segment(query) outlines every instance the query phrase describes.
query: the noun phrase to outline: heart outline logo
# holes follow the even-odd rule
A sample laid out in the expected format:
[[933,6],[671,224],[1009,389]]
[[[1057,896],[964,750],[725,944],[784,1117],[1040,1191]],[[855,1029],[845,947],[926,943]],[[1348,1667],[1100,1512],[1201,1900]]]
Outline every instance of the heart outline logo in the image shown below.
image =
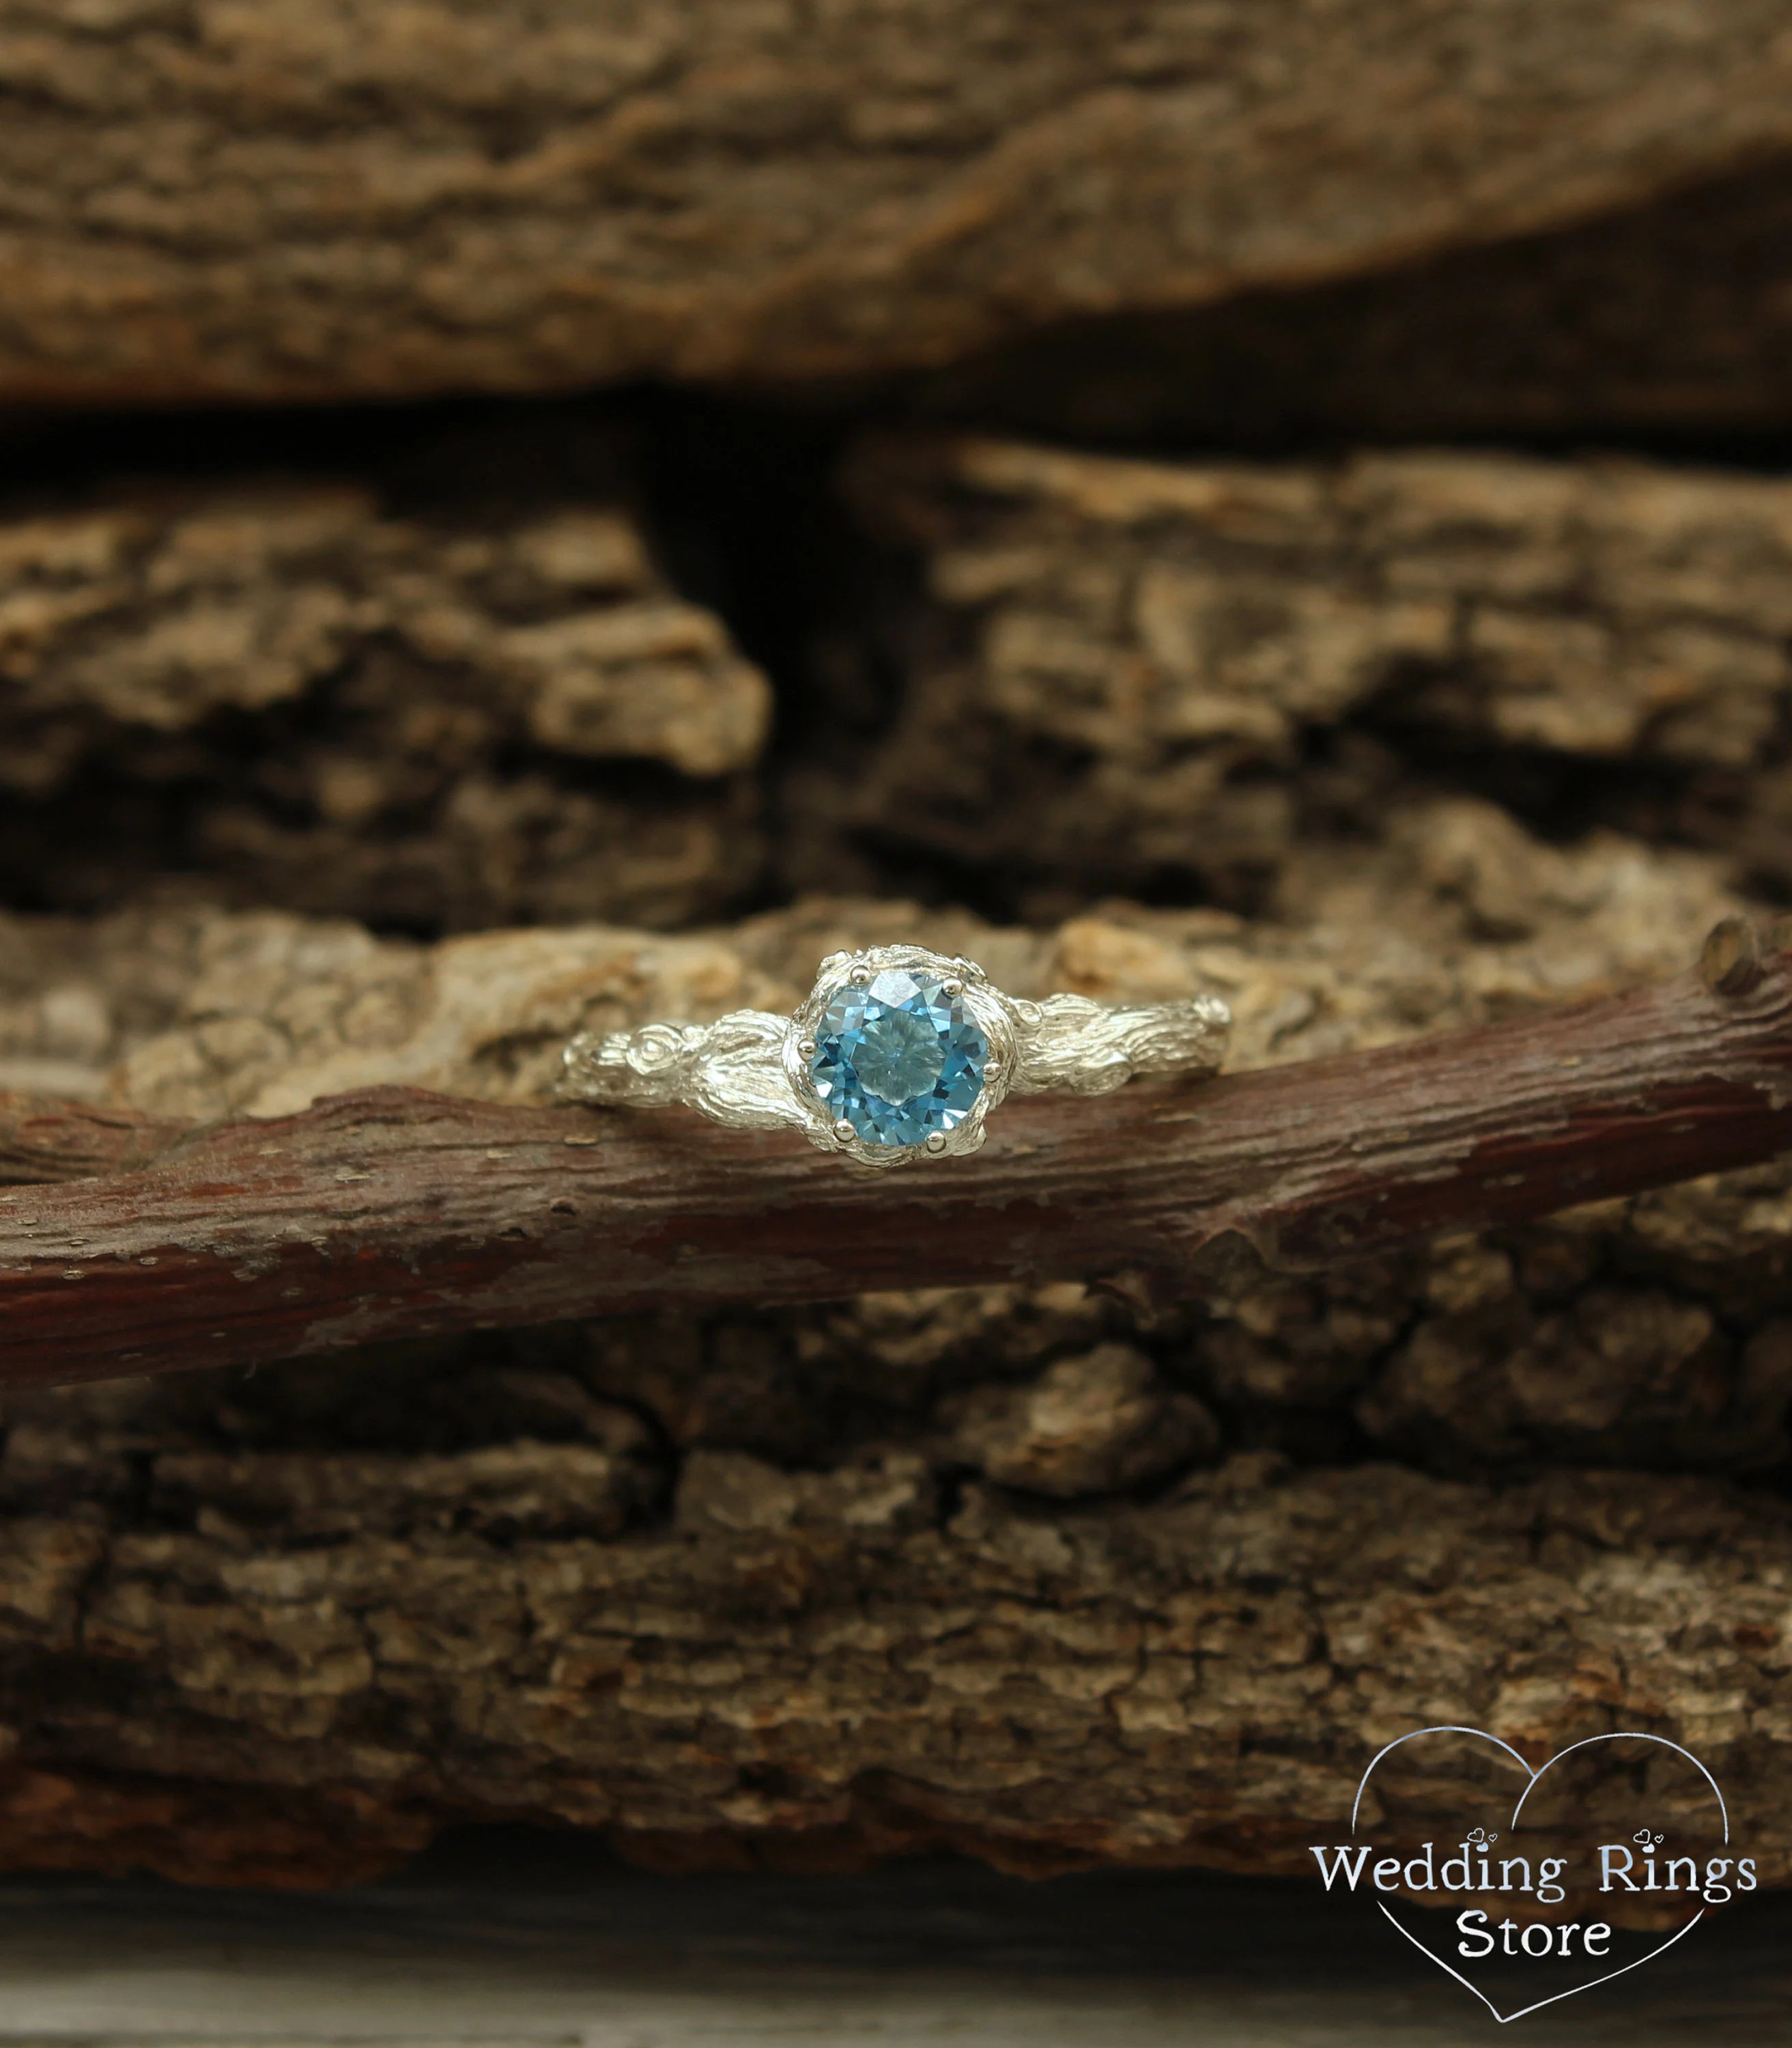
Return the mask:
[[[1444,1724],[1410,1731],[1384,1746],[1367,1764],[1360,1781],[1352,1810],[1351,1832],[1355,1837],[1363,1798],[1373,1773],[1384,1758],[1406,1743],[1429,1735],[1454,1733],[1472,1736],[1495,1745],[1512,1759],[1526,1774],[1526,1782],[1512,1810],[1508,1828],[1515,1829],[1526,1800],[1546,1774],[1563,1759],[1598,1744],[1620,1740],[1640,1740],[1662,1747],[1690,1762],[1708,1783],[1716,1801],[1723,1825],[1722,1841],[1728,1846],[1730,1838],[1729,1816],[1721,1790],[1707,1767],[1691,1752],[1665,1736],[1636,1731],[1621,1731],[1584,1738],[1557,1751],[1534,1770],[1512,1745],[1484,1730],[1457,1724]],[[1704,1906],[1685,1926],[1641,1957],[1601,1976],[1550,1996],[1510,2014],[1503,2014],[1478,1987],[1445,1961],[1394,1916],[1386,1904],[1377,1899],[1378,1908],[1394,1929],[1443,1972],[1471,1992],[1501,2025],[1513,2023],[1546,2007],[1632,1972],[1667,1951],[1701,1922],[1707,1910]]]

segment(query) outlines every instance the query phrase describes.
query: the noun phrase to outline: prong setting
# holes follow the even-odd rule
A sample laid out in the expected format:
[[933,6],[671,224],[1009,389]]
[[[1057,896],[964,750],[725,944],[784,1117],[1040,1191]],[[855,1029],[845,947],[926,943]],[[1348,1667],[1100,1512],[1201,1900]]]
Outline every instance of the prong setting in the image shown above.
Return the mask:
[[[920,1160],[961,1157],[981,1147],[983,1118],[1007,1091],[1015,1065],[1015,1028],[1009,999],[992,987],[975,964],[910,944],[864,948],[824,960],[813,988],[788,1026],[784,1043],[784,1067],[813,1142],[857,1164],[882,1171]],[[917,1138],[895,1143],[860,1131],[836,1104],[818,1078],[818,1051],[825,1051],[837,1025],[828,1022],[841,990],[864,990],[892,971],[933,986],[964,1018],[961,1027],[980,1041],[976,1094],[957,1119]]]

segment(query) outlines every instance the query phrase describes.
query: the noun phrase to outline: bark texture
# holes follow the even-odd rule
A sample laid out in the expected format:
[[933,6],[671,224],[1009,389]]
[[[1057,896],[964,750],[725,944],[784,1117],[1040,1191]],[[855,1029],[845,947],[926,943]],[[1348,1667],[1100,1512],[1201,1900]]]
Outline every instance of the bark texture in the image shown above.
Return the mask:
[[[20,1866],[151,1867],[192,1879],[339,1882],[399,1858],[454,1817],[522,1814],[598,1826],[655,1860],[854,1860],[931,1842],[1038,1869],[1080,1860],[1182,1860],[1291,1869],[1380,1740],[1422,1718],[1488,1724],[1542,1753],[1597,1726],[1654,1727],[1706,1757],[1775,1878],[1784,1876],[1787,1410],[1792,1375],[1792,1195],[1778,1164],[1303,1277],[1241,1276],[1201,1306],[1156,1305],[1072,1284],[878,1296],[832,1308],[640,1317],[343,1353],[323,1362],[8,1396],[0,1499],[6,1510],[4,1855]],[[1548,941],[1469,937],[1460,902],[1423,869],[1387,870],[1350,922],[1295,933],[1208,913],[1111,912],[1041,937],[882,906],[821,905],[704,938],[541,931],[423,948],[270,914],[12,923],[10,1019],[22,1033],[131,989],[114,1090],[183,1115],[302,1097],[347,1059],[514,1101],[580,987],[617,1018],[783,999],[822,950],[890,926],[976,951],[1007,983],[1138,996],[1227,975],[1253,1061],[1542,1002],[1574,972],[1594,987],[1672,938],[1678,878],[1626,846],[1608,894],[1537,910]],[[1414,1809],[1454,1817],[1463,1787],[1419,1781]],[[1423,955],[1425,930],[1454,929],[1451,950]]]
[[[1304,920],[1377,841],[1432,840],[1439,860],[1461,835],[1436,815],[1441,793],[1475,790],[1563,835],[1596,824],[1717,850],[1738,884],[1792,887],[1785,719],[1792,498],[1778,480],[1640,463],[1429,453],[1280,465],[1124,463],[979,439],[868,444],[849,466],[846,486],[871,531],[923,557],[926,591],[822,634],[817,676],[775,759],[766,752],[770,692],[715,618],[673,592],[619,498],[478,496],[418,517],[344,485],[105,491],[0,524],[0,882],[14,902],[98,910],[139,897],[277,905],[424,931],[611,916],[633,923],[682,923],[744,897],[764,879],[766,806],[778,871],[792,887],[963,889],[1043,922],[1110,889],[1208,895]],[[892,654],[905,687],[879,719],[864,711]]]
[[1777,161],[1567,227],[1431,256],[1304,289],[1250,290],[1208,308],[1061,322],[918,380],[912,397],[921,413],[1026,431],[1138,446],[1302,444],[1317,438],[1410,440],[1417,437],[1546,436],[1570,443],[1782,432],[1792,413],[1792,177]]
[[[188,1431],[129,1383],[19,1414],[8,1438],[5,1703],[15,1747],[0,1807],[0,1843],[14,1865],[149,1865],[189,1879],[339,1881],[406,1852],[449,1815],[554,1817],[607,1829],[638,1855],[685,1862],[767,1853],[813,1860],[948,1844],[1034,1870],[1100,1860],[1295,1870],[1314,1825],[1346,1816],[1362,1763],[1417,1716],[1489,1728],[1538,1755],[1612,1724],[1654,1728],[1694,1747],[1716,1774],[1767,1882],[1786,1879],[1791,1538],[1783,1503],[1710,1481],[1573,1474],[1507,1484],[1446,1483],[1387,1465],[1301,1473],[1251,1455],[1184,1478],[1154,1500],[1047,1503],[911,1451],[867,1444],[824,1472],[785,1472],[743,1453],[696,1450],[671,1464],[635,1417],[588,1395],[576,1373],[507,1369],[496,1410],[454,1387],[487,1442],[425,1451],[379,1374],[361,1371],[347,1414],[317,1385],[285,1379],[292,1415],[271,1418],[268,1391],[251,1384]],[[1468,1823],[1481,1793],[1454,1775],[1402,1788],[1441,1830]],[[327,1452],[293,1441],[328,1426]],[[430,1425],[448,1423],[438,1379]]]
[[1134,463],[978,439],[908,440],[868,445],[848,473],[851,494],[875,529],[921,553],[925,594],[900,632],[909,688],[859,787],[842,794],[838,776],[800,779],[793,803],[813,820],[832,815],[846,842],[1003,879],[1030,875],[1039,902],[1068,889],[1201,885],[1235,901],[1308,889],[1313,844],[1338,834],[1385,834],[1408,805],[1442,781],[1516,800],[1554,830],[1600,820],[1722,849],[1735,875],[1783,887],[1792,877],[1785,812],[1792,495],[1782,481],[1612,460],[1564,462],[1456,452],[1362,455],[1331,465]]
[[1744,907],[1708,856],[1651,848],[1609,833],[1566,851],[1539,843],[1492,805],[1456,800],[1418,810],[1382,844],[1313,857],[1312,915],[1297,921],[1251,921],[1220,910],[1156,910],[1114,901],[1047,929],[995,926],[969,913],[890,899],[816,898],[728,927],[675,935],[595,925],[470,933],[432,944],[374,935],[353,922],[200,906],[124,910],[100,920],[10,914],[0,918],[0,1088],[113,1103],[173,1119],[292,1115],[322,1096],[396,1084],[503,1104],[541,1104],[553,1088],[560,1048],[574,1031],[622,1030],[658,1018],[705,1022],[737,1007],[793,1010],[828,952],[905,941],[974,956],[1005,990],[1032,997],[1063,989],[1109,1003],[1149,1003],[1215,989],[1235,1013],[1229,1065],[1235,1070],[1371,1047],[1668,978],[1685,970],[1705,932]]
[[637,521],[619,501],[469,506],[425,519],[393,516],[365,488],[295,484],[107,493],[95,504],[0,522],[0,887],[11,900],[85,909],[179,887],[240,903],[281,904],[427,929],[607,914],[661,923],[713,911],[751,883],[759,858],[752,770],[770,720],[770,689],[712,615],[678,598],[650,559]]
[[[1296,1271],[1213,1260],[1200,1298],[1172,1297],[1121,1229],[1191,1107],[1139,1094],[1096,1106],[1137,1144],[1086,1204],[1104,1270],[972,1266],[950,1204],[816,1205],[883,1285],[824,1302],[820,1283],[686,1286],[675,1217],[654,1250],[658,1306],[598,1319],[596,1293],[506,1296],[436,1336],[444,1300],[377,1323],[370,1300],[435,1288],[436,1268],[334,1267],[328,1356],[281,1362],[280,1332],[320,1316],[315,1270],[295,1281],[258,1369],[205,1369],[223,1320],[162,1328],[153,1362],[90,1317],[88,1365],[196,1369],[0,1399],[0,1863],[341,1883],[466,1818],[521,1817],[607,1829],[631,1855],[816,1864],[937,1844],[1043,1871],[1076,1862],[1297,1869],[1381,1743],[1425,1721],[1499,1732],[1538,1758],[1625,1725],[1688,1744],[1711,1766],[1770,1882],[1792,1882],[1792,1169],[1778,1063],[1783,968],[1759,977],[1736,925],[1792,890],[1792,489],[1766,475],[1604,458],[1313,451],[1315,429],[1394,438],[1517,425],[1581,446],[1608,429],[1787,419],[1792,22],[1784,0],[626,7],[0,2],[0,406],[555,390],[638,376],[747,386],[843,378],[902,405],[1150,444],[1130,463],[972,436],[864,441],[846,466],[851,513],[783,473],[831,429],[742,436],[669,486],[654,464],[729,412],[623,398],[649,446],[641,477],[786,686],[775,752],[769,690],[654,560],[634,498],[588,476],[563,491],[552,444],[581,408],[495,429],[495,469],[462,461],[444,413],[431,479],[399,487],[370,448],[343,482],[226,484],[240,429],[143,465],[219,475],[76,497],[58,429],[31,458],[45,480],[0,518],[0,1214],[14,1297],[167,1299],[165,1238],[277,1179],[296,1131],[328,1184],[299,1191],[344,1243],[389,1252],[395,1204],[366,1160],[420,1090],[464,1099],[423,1225],[482,1214],[481,1259],[603,1281],[556,1189],[648,1192],[667,1151],[566,1145],[597,1120],[538,1106],[575,1030],[789,1007],[816,960],[850,944],[917,941],[982,960],[1003,987],[1115,1001],[1218,989],[1239,1015],[1236,1066],[1210,1100],[1289,1190],[1315,1074],[1359,1180],[1422,1130],[1374,1111],[1437,1055],[1414,1039],[1483,1025],[1512,1057],[1459,1094],[1471,1121],[1536,1091],[1551,1199],[1607,1197],[1540,1218],[1511,1159],[1401,1188],[1403,1228],[1341,1259],[1336,1230]],[[787,1259],[783,1153],[681,1122],[728,1224]],[[1399,1817],[1440,1834],[1485,1816],[1480,1786],[1415,1770],[1390,1784]],[[1058,1105],[1017,1106],[976,1171],[1050,1176]],[[1275,461],[1172,460],[1164,436],[1299,452]],[[233,1290],[316,1244],[250,1246]]]
[[518,14],[444,1],[396,13],[370,0],[326,11],[288,0],[231,10],[189,3],[74,11],[11,0],[0,16],[0,258],[9,282],[0,333],[0,391],[16,399],[359,394],[566,386],[653,370],[693,377],[809,376],[928,363],[1065,315],[1203,302],[1253,285],[1301,283],[1584,217],[1792,147],[1791,45],[1781,0],[1665,14],[1643,0],[1593,0],[1571,9],[1507,0],[1465,14],[1410,0],[1128,8],[1038,4],[744,9],[728,0],[657,0],[602,17],[566,0]]

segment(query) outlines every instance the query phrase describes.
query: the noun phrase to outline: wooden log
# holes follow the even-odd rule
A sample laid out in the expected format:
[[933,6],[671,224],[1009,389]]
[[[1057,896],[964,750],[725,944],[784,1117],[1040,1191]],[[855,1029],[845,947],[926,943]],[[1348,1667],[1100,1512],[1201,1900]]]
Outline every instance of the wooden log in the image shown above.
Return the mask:
[[[514,454],[536,495],[518,500],[465,452],[456,503],[432,517],[399,516],[363,480],[235,485],[171,481],[19,513],[0,522],[0,888],[7,899],[79,909],[128,902],[174,873],[213,898],[433,930],[605,915],[659,925],[712,914],[751,883],[762,854],[751,780],[770,719],[770,689],[712,612],[681,599],[656,564],[623,485],[554,472],[540,441]],[[616,467],[607,438],[592,432],[577,451],[588,467]]]
[[1298,898],[1331,871],[1327,827],[1384,836],[1404,805],[1439,782],[1489,793],[1528,812],[1720,848],[1742,884],[1792,878],[1778,707],[1792,683],[1792,491],[1782,478],[1610,457],[1557,460],[1482,450],[1368,450],[1325,462],[1128,460],[988,438],[908,434],[868,437],[846,469],[849,494],[872,531],[925,557],[925,594],[902,623],[909,685],[891,728],[863,749],[863,772],[844,789],[816,775],[805,793],[841,844],[917,854],[1014,892],[1201,886],[1224,901],[1253,902],[1271,882]]
[[[541,1818],[604,1831],[629,1854],[665,1866],[844,1868],[884,1856],[954,1848],[1034,1875],[1096,1864],[1179,1864],[1306,1875],[1381,1744],[1439,1719],[1493,1728],[1537,1763],[1584,1734],[1643,1726],[1693,1747],[1724,1786],[1736,1843],[1769,1887],[1792,1879],[1785,1618],[1792,1530],[1782,1496],[1704,1477],[1577,1472],[1451,1484],[1390,1464],[1307,1470],[1247,1454],[1138,1498],[1043,1503],[866,1441],[824,1470],[786,1471],[741,1453],[689,1452],[651,1511],[617,1534],[609,1498],[622,1460],[590,1443],[502,1441],[428,1453],[453,1382],[420,1378],[387,1410],[386,1448],[360,1449],[370,1411],[295,1370],[283,1418],[216,1386],[182,1417],[81,1390],[16,1423],[1,1467],[14,1510],[0,1533],[0,1701],[17,1745],[0,1769],[0,1862],[14,1868],[153,1870],[191,1883],[352,1883],[401,1861],[454,1820]],[[1441,1842],[1485,1820],[1484,1782],[1445,1761],[1402,1775],[1399,1807]],[[1599,1825],[1632,1810],[1635,1782],[1622,1776]]]
[[1007,1105],[984,1155],[947,1168],[863,1179],[783,1134],[723,1132],[689,1115],[513,1109],[401,1089],[367,1089],[284,1118],[239,1120],[179,1138],[144,1171],[0,1195],[0,1311],[6,1316],[6,1379],[45,1381],[270,1360],[380,1340],[653,1308],[822,1300],[872,1290],[1132,1274],[1147,1291],[1186,1292],[1212,1264],[1247,1247],[1274,1265],[1311,1266],[1766,1160],[1792,1145],[1792,972],[1779,953],[1738,977],[1736,944],[1714,938],[1701,972],[1666,986],[1409,1044],[1246,1074],[1179,1093],[1138,1086],[1096,1100],[1037,1100]]
[[1633,446],[1639,435],[1710,436],[1780,432],[1792,416],[1792,168],[1778,160],[1557,230],[1419,256],[1392,268],[1298,290],[1260,289],[1186,312],[1127,312],[1052,326],[937,371],[921,382],[917,402],[935,417],[1114,447],[1297,446],[1305,443],[1549,436],[1573,445]]
[[813,376],[942,362],[977,344],[1065,316],[1208,301],[1247,288],[1359,273],[1416,254],[1584,218],[1792,147],[1792,68],[1781,0],[1741,0],[1664,19],[1650,0],[1586,0],[1567,8],[1495,0],[1467,14],[1412,0],[1358,0],[1344,7],[1152,1],[1117,25],[1101,1],[763,11],[716,0],[660,0],[612,21],[572,0],[520,9],[266,0],[237,10],[56,10],[11,1],[0,10],[1,401],[190,399],[563,388],[647,372],[708,378]]

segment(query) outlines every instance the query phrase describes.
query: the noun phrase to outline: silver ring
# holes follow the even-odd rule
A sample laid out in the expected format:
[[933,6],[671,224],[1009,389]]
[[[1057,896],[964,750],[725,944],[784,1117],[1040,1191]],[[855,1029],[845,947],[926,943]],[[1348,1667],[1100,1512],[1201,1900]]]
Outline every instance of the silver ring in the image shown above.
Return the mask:
[[985,1143],[985,1119],[1007,1096],[1061,1089],[1086,1096],[1110,1092],[1138,1073],[1209,1076],[1220,1065],[1232,1020],[1227,1005],[1212,995],[1139,1007],[1112,1007],[1069,993],[1031,1003],[1003,994],[973,961],[905,944],[828,955],[810,995],[790,1018],[753,1009],[733,1012],[707,1026],[661,1022],[606,1036],[580,1033],[565,1046],[562,1099],[639,1108],[684,1104],[731,1128],[793,1129],[820,1148],[873,1169],[974,1153]]

